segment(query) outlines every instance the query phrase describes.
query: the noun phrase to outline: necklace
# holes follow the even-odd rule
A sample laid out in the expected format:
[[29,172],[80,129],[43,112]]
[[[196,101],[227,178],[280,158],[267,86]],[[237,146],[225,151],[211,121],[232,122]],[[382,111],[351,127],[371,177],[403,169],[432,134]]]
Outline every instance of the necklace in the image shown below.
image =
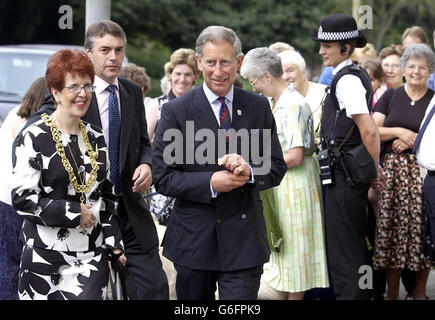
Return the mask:
[[[405,87],[405,91],[410,99],[411,100],[410,105],[413,106],[415,105],[416,101],[420,100],[426,93],[427,91],[426,89],[423,94],[421,93],[419,93],[412,95],[409,88],[406,85]],[[413,96],[415,97],[412,97]]]
[[[93,184],[96,182],[97,174],[99,167],[97,163],[98,153],[98,149],[94,152],[88,138],[85,126],[81,120],[79,120],[79,126],[81,135],[85,143],[86,148],[89,156],[92,169],[91,174],[90,172],[88,183],[85,184],[81,179],[78,167],[77,170],[82,184],[78,184],[77,179],[75,175],[72,167],[69,161],[66,156],[64,148],[60,140],[60,132],[46,113],[40,115],[46,125],[50,128],[53,139],[55,143],[56,150],[62,161],[62,163],[69,176],[69,179],[71,184],[77,193],[81,193],[80,200],[82,204],[85,202],[85,198],[84,193],[88,192]],[[74,156],[73,158],[75,163]]]

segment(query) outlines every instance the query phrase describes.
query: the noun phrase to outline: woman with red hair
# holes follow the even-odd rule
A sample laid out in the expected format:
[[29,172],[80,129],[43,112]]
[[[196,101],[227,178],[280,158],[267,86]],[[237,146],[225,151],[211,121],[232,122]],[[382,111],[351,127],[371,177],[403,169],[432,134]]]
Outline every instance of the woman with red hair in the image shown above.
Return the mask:
[[[64,49],[57,52],[50,58],[45,77],[48,88],[55,103],[56,110],[49,116],[43,113],[40,119],[25,129],[15,150],[16,160],[13,170],[12,204],[14,208],[24,219],[20,237],[24,245],[19,272],[19,299],[105,299],[109,274],[109,268],[106,259],[106,248],[120,254],[124,251],[116,210],[117,203],[112,184],[109,180],[109,165],[105,140],[100,128],[82,121],[81,117],[87,112],[92,97],[94,73],[93,65],[85,53],[81,51]],[[125,263],[125,257],[121,255],[121,262]]]

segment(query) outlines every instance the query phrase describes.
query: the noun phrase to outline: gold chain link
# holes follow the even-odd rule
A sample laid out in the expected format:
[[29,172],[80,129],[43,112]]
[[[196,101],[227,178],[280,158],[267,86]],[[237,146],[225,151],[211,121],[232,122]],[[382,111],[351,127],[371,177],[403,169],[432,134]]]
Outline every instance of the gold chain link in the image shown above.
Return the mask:
[[89,156],[92,169],[90,176],[86,184],[79,184],[75,175],[72,167],[69,161],[66,156],[65,150],[60,140],[60,132],[46,113],[45,113],[41,115],[41,117],[46,125],[50,128],[53,139],[55,143],[56,150],[61,159],[63,165],[69,176],[69,179],[71,184],[77,193],[81,193],[80,200],[83,204],[85,200],[84,193],[88,192],[92,186],[96,182],[97,176],[97,172],[99,168],[98,163],[97,165],[98,149],[94,152],[88,138],[87,132],[82,120],[79,120],[79,126],[82,138],[83,138]]

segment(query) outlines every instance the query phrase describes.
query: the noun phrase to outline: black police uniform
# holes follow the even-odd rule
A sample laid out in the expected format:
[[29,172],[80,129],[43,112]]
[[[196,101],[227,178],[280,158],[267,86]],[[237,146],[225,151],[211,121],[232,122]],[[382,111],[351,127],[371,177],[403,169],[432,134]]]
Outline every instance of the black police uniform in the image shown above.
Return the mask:
[[[366,284],[362,278],[364,274],[359,273],[361,266],[371,266],[366,239],[367,219],[366,206],[369,184],[363,184],[352,186],[346,181],[346,174],[340,162],[335,161],[331,169],[335,182],[328,186],[326,198],[325,224],[326,228],[328,259],[334,291],[337,299],[356,300],[371,298],[371,291],[365,288]],[[330,91],[326,98],[321,122],[323,139],[329,144],[333,139],[336,145],[340,145],[354,124],[353,119],[347,117],[344,109],[340,110],[335,91],[338,80],[347,73],[358,77],[366,90],[367,105],[369,105],[372,97],[372,88],[370,80],[365,70],[355,65],[349,65],[341,69],[334,77],[330,87]],[[345,151],[363,143],[357,126],[342,148]]]

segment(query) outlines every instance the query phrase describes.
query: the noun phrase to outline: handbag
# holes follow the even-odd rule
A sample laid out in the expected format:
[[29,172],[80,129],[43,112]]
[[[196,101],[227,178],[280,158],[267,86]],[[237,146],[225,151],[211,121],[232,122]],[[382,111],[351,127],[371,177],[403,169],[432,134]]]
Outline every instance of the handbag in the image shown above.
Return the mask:
[[354,124],[339,147],[340,155],[340,159],[346,175],[348,183],[352,186],[369,183],[369,182],[377,177],[377,170],[375,165],[373,159],[367,150],[363,143],[347,151],[341,150],[343,146],[350,136],[355,128],[355,124]]
[[263,213],[265,220],[266,226],[267,238],[270,250],[279,253],[282,245],[283,237],[282,231],[279,224],[278,217],[276,216],[277,212],[276,204],[276,200],[273,193],[273,188],[265,191],[260,192],[260,196],[263,203]]

